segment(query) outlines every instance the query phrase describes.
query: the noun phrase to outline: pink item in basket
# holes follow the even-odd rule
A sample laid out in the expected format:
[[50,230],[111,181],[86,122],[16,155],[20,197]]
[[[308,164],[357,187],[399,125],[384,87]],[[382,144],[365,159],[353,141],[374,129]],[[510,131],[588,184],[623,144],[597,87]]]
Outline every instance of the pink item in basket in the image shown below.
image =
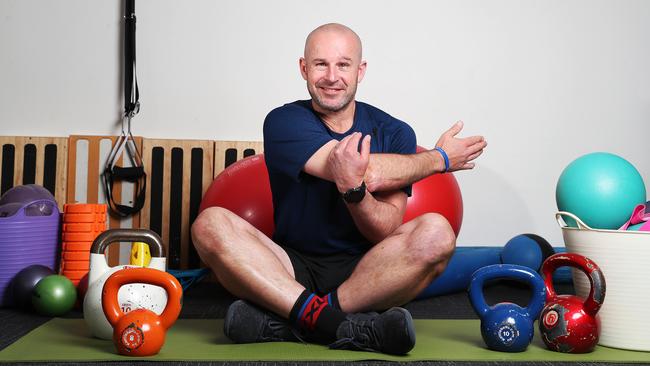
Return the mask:
[[644,204],[640,204],[635,207],[630,218],[624,225],[619,228],[619,230],[650,231],[650,200]]

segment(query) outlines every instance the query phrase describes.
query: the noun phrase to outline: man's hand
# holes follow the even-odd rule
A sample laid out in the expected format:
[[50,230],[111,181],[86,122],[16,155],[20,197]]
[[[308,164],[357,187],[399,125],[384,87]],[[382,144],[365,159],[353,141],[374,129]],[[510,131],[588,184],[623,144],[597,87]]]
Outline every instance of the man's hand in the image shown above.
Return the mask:
[[347,136],[337,143],[328,156],[327,163],[328,169],[340,193],[345,192],[350,189],[360,186],[363,180],[369,163],[370,149],[370,135],[366,135],[361,143],[361,149],[360,153],[358,148],[362,135],[359,131]]
[[464,138],[460,138],[456,137],[463,127],[463,121],[458,121],[448,130],[442,134],[435,147],[440,147],[447,153],[449,160],[449,166],[448,171],[453,171],[460,170],[471,169],[476,165],[472,161],[482,154],[483,149],[488,145],[483,136],[472,136]]

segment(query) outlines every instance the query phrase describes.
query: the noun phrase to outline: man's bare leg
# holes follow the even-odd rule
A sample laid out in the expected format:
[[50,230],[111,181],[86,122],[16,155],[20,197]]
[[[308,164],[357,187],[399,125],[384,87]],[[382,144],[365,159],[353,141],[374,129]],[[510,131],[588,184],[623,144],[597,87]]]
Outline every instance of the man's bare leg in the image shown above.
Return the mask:
[[198,216],[192,227],[192,238],[200,257],[213,271],[222,285],[235,296],[248,300],[276,313],[286,319],[299,295],[306,289],[296,281],[291,261],[284,250],[256,228],[235,214],[224,208],[213,207],[205,210]]
[[424,214],[400,226],[388,237],[374,246],[361,260],[350,277],[337,290],[339,300],[342,310],[346,312],[357,312],[373,310],[381,310],[404,304],[416,297],[436,277],[444,270],[455,248],[455,236],[451,227],[445,218],[437,214]]

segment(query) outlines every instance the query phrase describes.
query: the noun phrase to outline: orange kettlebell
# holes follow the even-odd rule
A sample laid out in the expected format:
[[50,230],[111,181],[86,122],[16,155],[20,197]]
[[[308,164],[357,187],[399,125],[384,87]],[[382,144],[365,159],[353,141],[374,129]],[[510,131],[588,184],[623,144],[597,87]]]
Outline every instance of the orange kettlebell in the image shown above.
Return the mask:
[[[157,354],[164,344],[166,331],[173,325],[180,313],[181,307],[182,287],[176,278],[166,272],[155,269],[135,267],[137,268],[127,268],[114,272],[105,282],[102,292],[102,307],[107,319],[113,327],[113,341],[119,354],[130,356],[149,356]],[[168,298],[166,307],[160,315],[148,309],[137,309],[124,314],[118,302],[118,292],[120,287],[132,283],[144,283],[159,286],[166,290]]]

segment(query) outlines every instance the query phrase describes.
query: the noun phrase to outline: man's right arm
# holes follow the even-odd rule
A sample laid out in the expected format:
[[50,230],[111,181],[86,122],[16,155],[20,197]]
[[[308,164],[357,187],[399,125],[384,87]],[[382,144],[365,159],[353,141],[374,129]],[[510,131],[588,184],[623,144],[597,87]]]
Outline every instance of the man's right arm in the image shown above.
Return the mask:
[[[398,189],[413,183],[430,175],[444,171],[444,161],[440,154],[435,151],[426,151],[414,154],[402,154],[382,153],[370,154],[370,160],[364,179],[369,191],[384,191]],[[309,174],[330,181],[334,181],[334,177],[328,168],[327,159],[339,141],[333,140],[324,145],[309,159],[305,165],[304,171]]]
[[[439,152],[435,150],[428,150],[414,154],[394,154],[386,153],[370,154],[369,164],[364,179],[369,191],[387,191],[401,188],[433,174],[445,172],[445,161]],[[455,137],[462,129],[462,122],[458,122],[442,135],[436,144],[437,147],[441,147],[448,155],[449,163],[448,171],[466,170],[474,167],[473,160],[480,156],[487,144],[483,136],[474,136],[463,138]],[[304,172],[333,182],[333,174],[329,171],[327,160],[331,152],[338,142],[333,140],[324,145],[312,155],[305,165]]]

